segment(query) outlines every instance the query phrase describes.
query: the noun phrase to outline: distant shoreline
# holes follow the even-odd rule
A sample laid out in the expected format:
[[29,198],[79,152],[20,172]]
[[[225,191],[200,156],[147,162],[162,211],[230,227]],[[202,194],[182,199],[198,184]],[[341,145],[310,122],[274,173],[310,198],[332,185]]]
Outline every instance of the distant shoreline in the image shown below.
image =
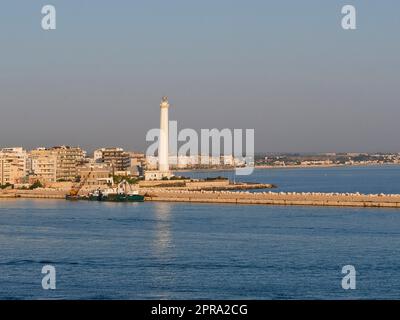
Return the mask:
[[289,169],[293,169],[300,168],[298,169],[311,168],[330,168],[341,167],[345,168],[358,167],[374,167],[395,166],[400,166],[400,164],[393,163],[389,163],[381,164],[372,163],[370,164],[358,164],[348,165],[344,164],[318,165],[297,165],[277,166],[271,166],[263,165],[255,166],[256,169],[285,169],[285,168]]
[[[318,168],[336,168],[367,167],[373,167],[396,166],[400,166],[400,164],[392,163],[386,163],[384,164],[356,164],[350,165],[342,164],[344,165],[339,164],[325,165],[291,165],[283,166],[257,165],[253,168],[258,169],[295,169]],[[187,169],[171,170],[174,172],[208,172],[212,171],[219,172],[227,171],[227,172],[236,170],[233,168],[219,168],[199,169],[193,168],[191,169]],[[240,167],[237,168],[240,169]]]

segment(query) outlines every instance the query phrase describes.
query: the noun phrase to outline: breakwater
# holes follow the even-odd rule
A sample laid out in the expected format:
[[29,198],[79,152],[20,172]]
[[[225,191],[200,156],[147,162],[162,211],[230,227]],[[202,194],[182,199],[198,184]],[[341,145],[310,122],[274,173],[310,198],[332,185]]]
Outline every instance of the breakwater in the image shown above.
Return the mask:
[[241,192],[219,191],[195,191],[153,190],[146,193],[146,200],[151,201],[185,202],[202,203],[218,203],[241,204],[268,205],[287,205],[310,206],[331,206],[354,207],[371,207],[394,208],[400,208],[400,194],[374,194],[346,193],[308,193],[304,192],[300,193],[284,192]]
[[0,199],[13,198],[20,198],[45,199],[65,199],[66,193],[65,191],[53,190],[46,189],[42,189],[40,190],[13,190],[1,191],[0,194]]
[[[273,205],[323,206],[357,207],[394,208],[400,208],[400,194],[371,194],[349,193],[322,193],[302,192],[298,193],[292,192],[263,192],[203,190],[180,190],[157,188],[144,188],[139,191],[144,196],[146,201],[153,201],[176,202],[236,204]],[[66,191],[38,190],[11,190],[4,192],[0,192],[0,199],[13,198],[61,199],[65,199]]]

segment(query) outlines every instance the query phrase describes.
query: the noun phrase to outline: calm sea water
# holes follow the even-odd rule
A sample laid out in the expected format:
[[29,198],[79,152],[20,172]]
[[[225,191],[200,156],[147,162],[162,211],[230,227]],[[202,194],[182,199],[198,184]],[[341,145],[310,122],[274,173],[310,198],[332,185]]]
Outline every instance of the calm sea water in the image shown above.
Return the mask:
[[[0,200],[0,299],[226,299],[395,299],[400,297],[400,210],[388,209],[253,206],[157,203],[124,204],[38,200]],[[362,168],[303,169],[289,170],[257,170],[253,176],[240,179],[247,181],[271,182],[280,186],[279,190],[318,191],[400,192],[400,168],[396,167]],[[341,288],[341,267],[348,264],[354,265],[357,270],[357,290],[347,292]],[[41,288],[41,267],[46,264],[55,265],[57,272],[57,290],[46,291]]]
[[248,176],[235,176],[234,171],[188,172],[178,172],[177,174],[190,177],[199,178],[223,176],[232,180],[248,182],[262,182],[275,184],[279,187],[273,191],[302,192],[347,192],[376,193],[400,193],[400,166],[390,165],[386,166],[350,167],[315,168],[277,169],[256,169],[252,175]]

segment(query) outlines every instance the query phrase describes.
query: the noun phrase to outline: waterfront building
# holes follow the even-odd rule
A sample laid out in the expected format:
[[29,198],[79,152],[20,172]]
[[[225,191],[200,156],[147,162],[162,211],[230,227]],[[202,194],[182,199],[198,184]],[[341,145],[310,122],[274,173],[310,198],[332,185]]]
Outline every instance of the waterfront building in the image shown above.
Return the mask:
[[[176,156],[169,156],[169,164],[172,170],[189,169],[198,168],[233,167],[240,167],[245,165],[244,159],[240,158],[236,158],[232,155],[215,156],[203,155],[180,155]],[[152,156],[147,156],[146,161],[146,166],[147,170],[156,170],[158,167],[158,157]]]
[[238,167],[242,167],[246,165],[246,161],[242,158],[234,158],[234,166]]
[[211,156],[210,159],[210,165],[215,166],[220,166],[221,164],[221,157],[219,156]]
[[131,157],[129,153],[125,152],[123,148],[112,147],[110,148],[103,148],[99,149],[94,152],[94,158],[96,162],[109,164],[114,171],[125,171],[129,169],[131,165]]
[[85,153],[82,149],[78,147],[62,146],[52,147],[51,151],[52,149],[57,156],[57,169],[56,171],[57,181],[74,181],[78,175],[77,166],[82,163],[85,157]]
[[57,154],[51,150],[43,148],[37,148],[39,149],[32,150],[29,154],[29,163],[30,165],[29,170],[32,177],[37,180],[43,183],[52,183],[57,181]]
[[210,155],[206,154],[203,154],[199,155],[199,165],[202,166],[209,166],[210,164]]
[[128,152],[128,153],[130,157],[130,167],[139,166],[143,167],[144,166],[146,162],[146,158],[144,153]]
[[149,171],[153,171],[157,170],[158,166],[158,157],[154,156],[147,156],[146,159],[146,170]]
[[31,174],[37,177],[39,181],[45,182],[70,181],[74,181],[78,175],[77,167],[85,160],[85,153],[80,147],[61,146],[57,146],[49,149],[43,148],[39,148],[30,152]]
[[183,169],[194,168],[197,164],[198,166],[198,156],[196,155],[189,155],[191,156],[183,155],[179,155],[177,161],[177,168],[179,169]]
[[27,152],[21,147],[14,148],[5,148],[0,150],[0,185],[13,184],[20,183],[26,178],[27,174]]
[[99,188],[114,184],[113,183],[113,179],[111,176],[111,167],[107,164],[101,164],[98,163],[94,164],[87,164],[78,166],[78,176],[81,181],[85,180],[85,184],[86,186]]
[[199,159],[198,155],[179,155],[177,156],[170,156],[169,161],[170,166],[171,168],[176,170],[183,169],[195,168],[199,163]]
[[233,155],[224,155],[222,156],[221,157],[221,161],[222,165],[227,166],[233,166],[234,164],[234,159]]
[[220,166],[221,164],[221,156],[211,156],[207,154],[201,154],[199,158],[200,165],[203,166],[207,167],[210,166]]
[[136,176],[143,176],[143,172],[146,162],[146,158],[144,153],[141,153],[129,152],[130,158],[130,167],[129,169],[131,173],[131,175]]

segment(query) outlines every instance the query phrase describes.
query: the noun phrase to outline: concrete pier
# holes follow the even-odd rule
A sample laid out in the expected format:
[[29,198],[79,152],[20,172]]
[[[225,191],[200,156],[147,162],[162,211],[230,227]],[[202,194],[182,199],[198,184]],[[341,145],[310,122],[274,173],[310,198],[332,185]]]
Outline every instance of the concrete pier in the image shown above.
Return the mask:
[[[178,190],[158,188],[144,188],[139,191],[144,196],[146,201],[177,202],[221,204],[272,205],[315,206],[361,207],[390,208],[400,208],[400,194],[369,194],[369,195],[357,193],[311,193],[259,192],[237,191]],[[59,190],[9,190],[5,191],[0,191],[0,199],[25,198],[52,199],[65,199],[66,192]]]
[[248,192],[210,191],[185,191],[157,190],[146,194],[146,200],[151,201],[183,202],[200,203],[217,203],[240,204],[269,205],[286,205],[309,206],[329,206],[352,207],[368,207],[391,208],[400,208],[400,194],[387,195],[379,194],[364,195],[357,193],[300,193],[266,192],[252,193]]
[[5,191],[1,191],[0,194],[0,200],[3,199],[22,198],[43,199],[65,199],[66,194],[67,193],[63,191],[51,190],[9,190]]

